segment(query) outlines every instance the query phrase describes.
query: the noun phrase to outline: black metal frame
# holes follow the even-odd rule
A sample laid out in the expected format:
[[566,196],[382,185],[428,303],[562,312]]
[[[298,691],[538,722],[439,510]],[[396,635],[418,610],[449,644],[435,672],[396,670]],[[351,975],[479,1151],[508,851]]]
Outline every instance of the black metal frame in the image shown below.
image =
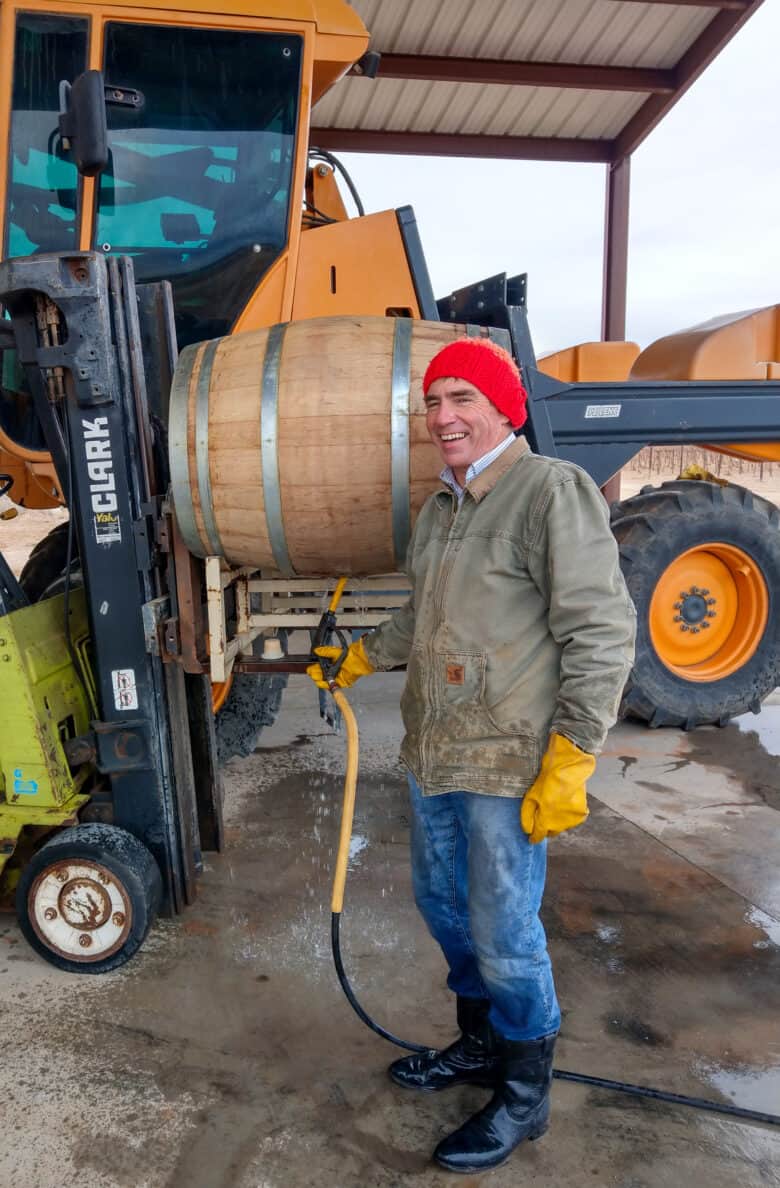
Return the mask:
[[527,318],[524,276],[510,278],[502,274],[466,287],[437,303],[442,318],[506,330],[503,343],[512,352],[521,369],[528,396],[528,419],[523,429],[533,451],[571,461],[584,468],[601,487],[645,446],[664,444],[706,444],[780,441],[780,381],[637,381],[566,384],[551,377],[538,369]]
[[396,215],[421,316],[422,320],[437,320],[437,308],[426,260],[421,241],[415,215],[412,207],[407,205],[396,210]]

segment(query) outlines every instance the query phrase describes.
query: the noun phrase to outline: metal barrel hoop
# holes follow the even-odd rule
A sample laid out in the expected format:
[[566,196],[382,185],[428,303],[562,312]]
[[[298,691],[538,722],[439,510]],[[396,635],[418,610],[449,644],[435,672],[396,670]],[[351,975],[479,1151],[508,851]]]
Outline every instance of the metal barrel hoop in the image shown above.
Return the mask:
[[197,359],[202,356],[202,344],[188,346],[181,352],[173,378],[170,397],[169,438],[169,457],[171,477],[171,486],[176,517],[183,541],[190,552],[199,556],[206,556],[206,550],[200,536],[195,517],[190,476],[188,444],[188,418],[190,387]]
[[270,328],[262,369],[261,392],[261,456],[264,503],[268,535],[277,570],[283,577],[294,577],[295,573],[289,556],[282,514],[278,452],[278,413],[279,381],[281,354],[287,323],[279,323]]
[[391,495],[393,546],[396,567],[400,570],[404,568],[407,550],[411,534],[410,479],[410,407],[412,318],[395,318],[391,380]]
[[211,378],[216,352],[223,339],[219,338],[208,342],[204,350],[196,385],[195,438],[196,467],[199,496],[204,527],[207,539],[209,555],[225,556],[215,518],[209,468],[209,401]]

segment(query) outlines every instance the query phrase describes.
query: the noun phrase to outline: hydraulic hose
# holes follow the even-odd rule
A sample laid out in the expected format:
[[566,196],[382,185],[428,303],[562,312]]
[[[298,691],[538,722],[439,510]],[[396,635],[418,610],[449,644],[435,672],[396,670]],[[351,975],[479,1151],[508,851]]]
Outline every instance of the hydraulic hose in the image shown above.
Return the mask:
[[[341,822],[331,901],[331,943],[335,968],[342,989],[353,1010],[365,1025],[378,1035],[399,1047],[414,1052],[429,1052],[431,1047],[400,1039],[374,1021],[357,1000],[343,965],[340,946],[340,923],[344,900],[355,805],[359,762],[359,733],[354,713],[344,693],[331,679],[329,688],[346,724],[347,757]],[[698,1097],[683,1095],[625,1082],[555,1068],[552,1075],[556,1079],[700,1110],[719,1113],[740,1120],[756,1122],[765,1125],[780,1126],[780,1115],[745,1108]],[[334,615],[346,580],[342,578],[327,613]]]

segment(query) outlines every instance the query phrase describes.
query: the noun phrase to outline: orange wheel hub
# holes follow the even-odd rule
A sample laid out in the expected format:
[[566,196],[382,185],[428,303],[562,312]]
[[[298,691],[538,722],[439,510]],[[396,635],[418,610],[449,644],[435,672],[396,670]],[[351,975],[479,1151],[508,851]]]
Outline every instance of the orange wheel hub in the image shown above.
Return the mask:
[[757,563],[740,548],[721,542],[710,542],[688,550],[675,559],[661,575],[651,599],[649,615],[650,637],[657,654],[668,669],[689,681],[714,681],[728,676],[743,667],[756,651],[768,620],[769,598],[765,579]]

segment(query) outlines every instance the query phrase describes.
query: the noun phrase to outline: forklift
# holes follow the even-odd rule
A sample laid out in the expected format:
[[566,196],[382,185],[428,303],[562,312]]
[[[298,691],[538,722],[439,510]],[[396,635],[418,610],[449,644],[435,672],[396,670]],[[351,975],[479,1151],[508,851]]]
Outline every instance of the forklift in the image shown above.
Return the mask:
[[[338,161],[308,144],[310,105],[356,63],[368,79],[377,68],[364,27],[344,0],[273,0],[233,14],[177,10],[163,20],[138,0],[116,9],[90,1],[80,15],[63,0],[32,8],[0,0],[0,120],[6,119],[10,168],[0,162],[3,259],[0,272],[0,490],[24,507],[66,506],[70,517],[36,547],[18,581],[0,556],[0,897],[14,896],[22,932],[41,957],[70,972],[99,973],[119,967],[139,949],[157,913],[176,914],[194,900],[204,852],[222,848],[221,759],[251,750],[259,729],[275,720],[288,672],[302,671],[309,657],[285,655],[284,627],[316,628],[317,614],[283,615],[285,593],[316,588],[306,575],[256,583],[185,541],[170,494],[168,410],[179,350],[206,339],[305,318],[339,314],[447,321],[490,336],[515,354],[529,393],[528,439],[534,450],[578,462],[602,485],[646,444],[701,442],[759,457],[780,441],[778,378],[719,381],[623,374],[574,380],[556,363],[536,359],[527,323],[525,277],[492,277],[436,302],[411,208],[349,218],[335,179]],[[640,623],[637,662],[626,693],[626,709],[651,724],[691,727],[759,707],[780,673],[780,516],[767,502],[704,477],[645,491],[613,508],[615,534]],[[281,602],[254,614],[251,601],[256,586],[276,587]],[[276,646],[270,659],[261,650],[270,631]]]
[[[365,219],[385,280],[382,293],[350,245],[333,241],[347,217],[328,154],[310,153],[307,134],[311,103],[366,53],[369,35],[344,0],[300,0],[241,7],[216,19],[206,6],[170,13],[164,22],[140,0],[115,8],[89,0],[78,13],[63,0],[32,8],[4,0],[0,4],[0,114],[8,152],[0,157],[0,307],[0,491],[24,508],[67,507],[70,517],[36,545],[18,581],[0,552],[0,899],[15,900],[20,927],[33,948],[53,965],[72,972],[99,973],[119,967],[137,951],[157,913],[176,914],[194,899],[204,851],[222,848],[220,760],[251,751],[260,729],[274,720],[287,678],[283,663],[267,672],[233,670],[211,680],[204,565],[184,548],[168,496],[167,423],[169,393],[179,348],[207,337],[330,311],[332,268],[344,265],[340,296],[374,313],[420,314],[407,259],[417,233],[409,212],[387,212]],[[320,228],[328,232],[336,263],[320,264]],[[304,218],[294,219],[292,193],[305,193]]]

